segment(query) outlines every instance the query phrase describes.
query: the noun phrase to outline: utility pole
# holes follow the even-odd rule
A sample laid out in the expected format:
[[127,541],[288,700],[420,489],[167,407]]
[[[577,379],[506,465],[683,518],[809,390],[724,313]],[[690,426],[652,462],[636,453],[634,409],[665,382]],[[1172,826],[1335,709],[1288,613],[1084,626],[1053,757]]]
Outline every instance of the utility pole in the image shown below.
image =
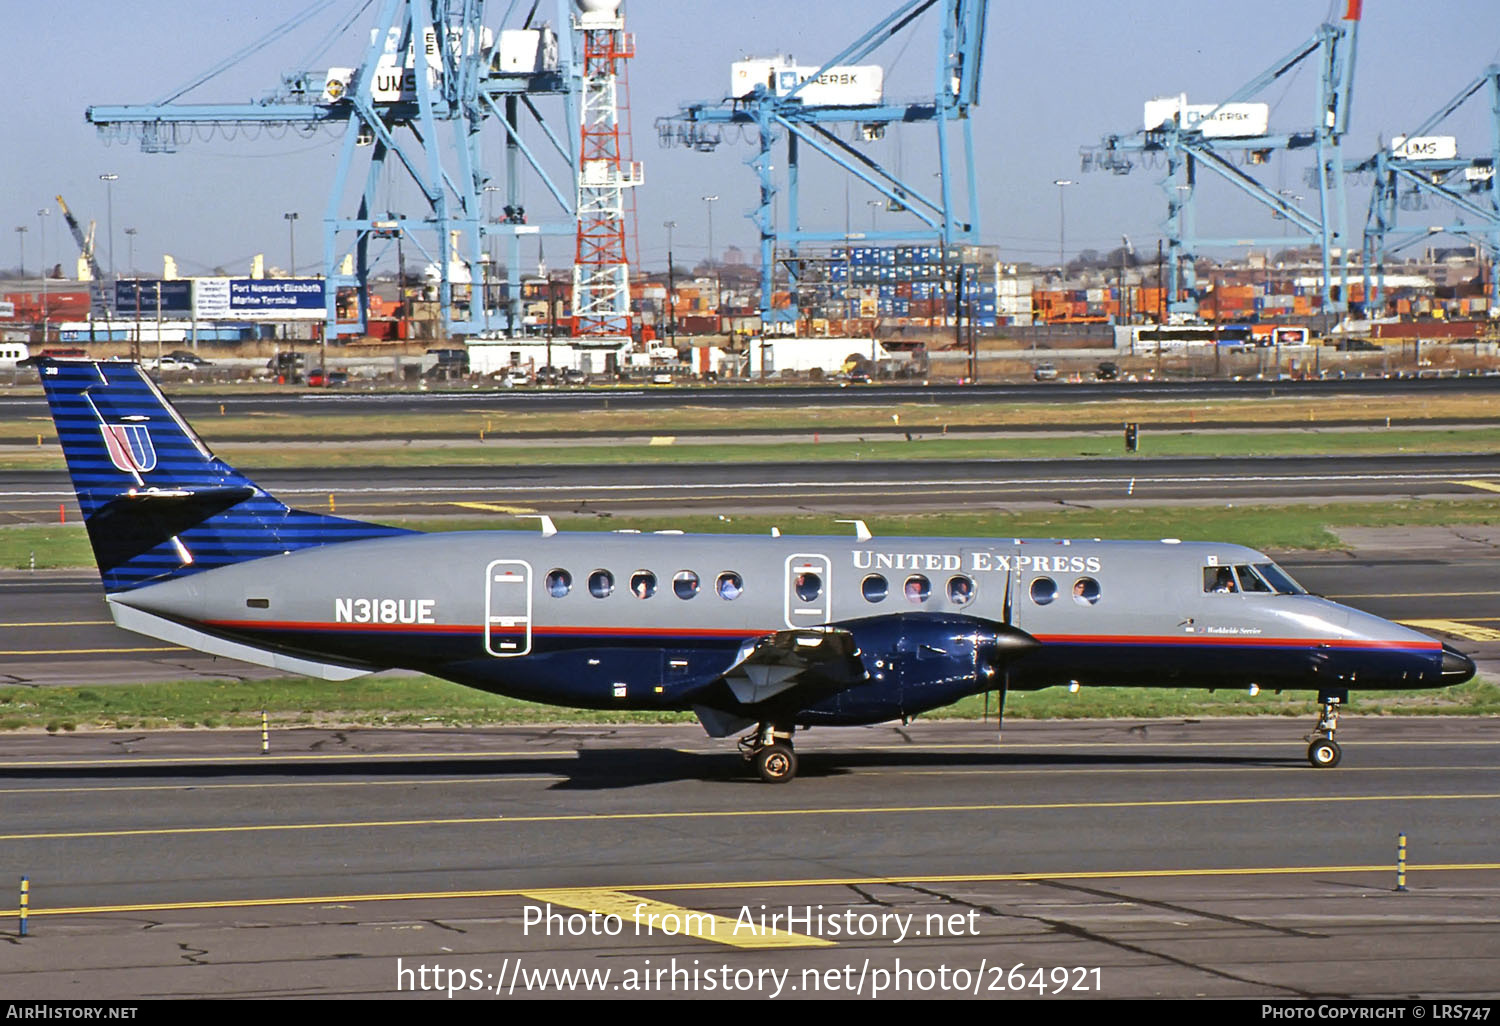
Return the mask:
[[668,250],[667,254],[668,268],[668,290],[667,294],[669,314],[668,330],[672,345],[675,347],[676,324],[675,305],[675,279],[673,261],[673,230],[676,226],[676,222],[671,220],[663,222],[668,234]]
[[19,278],[24,280],[25,276],[24,269],[24,237],[28,230],[27,226],[16,226],[14,230],[17,234],[20,252],[19,261]]

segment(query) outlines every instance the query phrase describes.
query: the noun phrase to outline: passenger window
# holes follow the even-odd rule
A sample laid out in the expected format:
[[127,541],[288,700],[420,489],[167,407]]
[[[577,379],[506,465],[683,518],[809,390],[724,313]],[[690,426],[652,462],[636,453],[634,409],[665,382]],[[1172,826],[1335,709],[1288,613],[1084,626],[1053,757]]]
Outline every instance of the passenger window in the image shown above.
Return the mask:
[[554,598],[561,598],[570,593],[572,581],[570,573],[563,569],[554,569],[546,575],[546,586],[548,594]]
[[644,599],[651,598],[655,594],[657,584],[655,574],[649,571],[641,570],[632,575],[630,584],[632,592],[637,598]]
[[908,601],[915,604],[925,603],[930,596],[931,588],[929,580],[924,575],[912,575],[906,579],[904,589],[905,596]]
[[948,599],[952,604],[960,606],[967,605],[972,600],[974,593],[974,585],[972,580],[965,576],[959,576],[951,577],[947,583],[947,591]]
[[1272,592],[1272,588],[1268,585],[1247,565],[1240,565],[1235,568],[1239,581],[1241,591],[1248,593],[1264,593],[1268,594]]
[[1030,596],[1035,604],[1044,606],[1053,602],[1057,595],[1057,584],[1053,579],[1046,577],[1035,578],[1030,587]]
[[716,583],[717,591],[721,598],[727,601],[732,601],[743,595],[743,582],[741,576],[734,572],[724,572],[719,575]]
[[681,599],[687,600],[692,598],[698,593],[700,584],[698,576],[695,572],[683,570],[677,573],[673,580],[673,591]]
[[878,603],[884,601],[888,594],[888,582],[882,575],[872,574],[863,579],[861,587],[862,594],[865,600],[872,603]]
[[1075,602],[1085,605],[1092,605],[1098,602],[1100,595],[1100,585],[1095,579],[1084,577],[1076,580],[1073,586],[1073,598]]
[[602,599],[607,597],[612,593],[614,585],[613,575],[609,571],[600,569],[591,573],[588,582],[589,591],[593,597]]
[[797,574],[794,583],[794,590],[799,599],[805,602],[813,602],[820,596],[822,588],[821,578],[818,574],[805,571]]
[[1211,567],[1204,568],[1204,591],[1212,593],[1237,593],[1238,589],[1232,571],[1229,567]]

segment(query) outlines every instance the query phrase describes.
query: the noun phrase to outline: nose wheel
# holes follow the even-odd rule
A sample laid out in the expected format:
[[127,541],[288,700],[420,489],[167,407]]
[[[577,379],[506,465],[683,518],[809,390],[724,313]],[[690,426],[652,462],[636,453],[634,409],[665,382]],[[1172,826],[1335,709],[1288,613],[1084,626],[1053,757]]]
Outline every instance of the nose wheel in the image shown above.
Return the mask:
[[1337,766],[1341,760],[1342,750],[1340,746],[1334,739],[1340,705],[1347,699],[1347,693],[1321,693],[1319,697],[1322,704],[1319,720],[1311,739],[1307,754],[1308,761],[1314,768],[1331,768]]
[[1342,754],[1340,745],[1331,738],[1318,738],[1311,743],[1308,750],[1308,760],[1313,767],[1320,768],[1332,768],[1340,762]]
[[738,744],[746,761],[752,763],[762,780],[768,783],[783,783],[795,778],[798,764],[792,743],[793,728],[779,729],[769,724],[762,724],[756,732],[741,739]]

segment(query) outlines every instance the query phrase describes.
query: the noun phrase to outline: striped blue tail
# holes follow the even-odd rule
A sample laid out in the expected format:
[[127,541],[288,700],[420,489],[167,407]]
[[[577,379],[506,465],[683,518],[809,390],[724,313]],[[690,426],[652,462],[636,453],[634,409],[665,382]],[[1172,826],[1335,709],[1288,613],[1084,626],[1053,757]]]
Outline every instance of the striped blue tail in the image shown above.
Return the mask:
[[290,509],[211,453],[143,371],[133,363],[43,360],[36,361],[106,591],[114,592],[292,550],[345,541],[410,533],[401,529]]

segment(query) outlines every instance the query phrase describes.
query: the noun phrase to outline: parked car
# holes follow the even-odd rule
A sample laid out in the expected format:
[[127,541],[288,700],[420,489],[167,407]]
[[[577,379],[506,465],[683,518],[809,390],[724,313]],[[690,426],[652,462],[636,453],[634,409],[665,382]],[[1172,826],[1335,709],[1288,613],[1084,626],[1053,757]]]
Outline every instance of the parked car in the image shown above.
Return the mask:
[[183,364],[199,367],[210,366],[212,362],[202,358],[197,354],[190,351],[182,350],[175,350],[167,355]]
[[563,379],[565,384],[581,386],[587,384],[588,380],[588,376],[581,370],[576,368],[570,368],[564,371]]
[[1097,365],[1095,373],[1095,379],[1102,381],[1112,381],[1117,379],[1119,374],[1119,369],[1118,365],[1112,362],[1102,362]]
[[1035,381],[1051,381],[1058,379],[1058,370],[1052,363],[1044,363],[1036,366],[1033,376]]

